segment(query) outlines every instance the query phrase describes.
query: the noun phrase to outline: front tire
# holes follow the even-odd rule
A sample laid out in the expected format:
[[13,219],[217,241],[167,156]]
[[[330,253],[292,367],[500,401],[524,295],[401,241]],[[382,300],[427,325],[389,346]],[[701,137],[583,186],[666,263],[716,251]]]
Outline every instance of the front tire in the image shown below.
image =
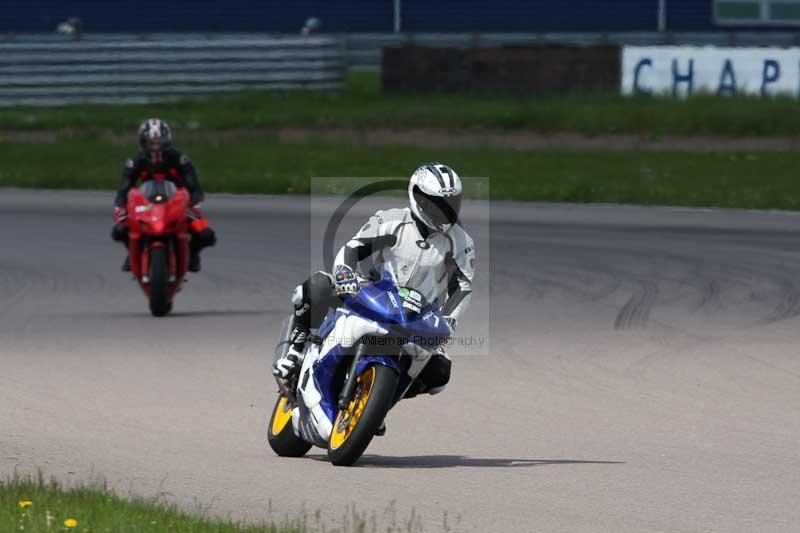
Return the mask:
[[347,409],[339,411],[333,425],[328,447],[328,458],[335,466],[350,466],[359,459],[380,427],[393,401],[399,378],[395,370],[384,365],[376,364],[369,367],[358,379],[355,395]]
[[172,306],[169,300],[168,285],[169,287],[169,264],[167,254],[167,249],[163,247],[150,249],[149,279],[150,293],[149,307],[152,315],[158,317],[164,316],[170,312]]
[[268,443],[273,450],[278,456],[287,457],[300,457],[306,454],[313,445],[301,439],[294,434],[292,422],[292,406],[284,396],[280,395],[277,400],[269,422],[268,435]]

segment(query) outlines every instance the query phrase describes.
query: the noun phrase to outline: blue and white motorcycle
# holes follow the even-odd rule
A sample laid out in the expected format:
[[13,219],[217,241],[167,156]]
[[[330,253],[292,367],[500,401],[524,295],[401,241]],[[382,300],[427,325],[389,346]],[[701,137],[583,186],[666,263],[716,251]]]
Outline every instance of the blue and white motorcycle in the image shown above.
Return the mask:
[[[402,399],[431,357],[433,350],[447,341],[451,335],[450,327],[438,309],[426,302],[421,294],[411,288],[397,287],[391,275],[383,272],[380,280],[365,286],[355,295],[345,297],[342,307],[331,311],[318,329],[313,343],[308,343],[300,373],[288,380],[277,379],[280,392],[269,423],[268,443],[279,456],[300,457],[313,446],[325,448],[333,465],[350,465],[357,461],[381,427],[389,410]],[[284,334],[275,355],[277,360],[288,348],[288,337],[293,325],[290,318],[284,326]]]

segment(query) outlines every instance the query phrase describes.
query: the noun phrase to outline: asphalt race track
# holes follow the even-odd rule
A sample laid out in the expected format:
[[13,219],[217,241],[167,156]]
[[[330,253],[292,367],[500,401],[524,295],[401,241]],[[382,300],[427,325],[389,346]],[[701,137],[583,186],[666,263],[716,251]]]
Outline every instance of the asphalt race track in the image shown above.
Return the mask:
[[[479,259],[475,312],[462,323],[459,334],[490,331],[491,354],[455,348],[453,381],[445,394],[406,401],[389,415],[387,436],[375,439],[360,463],[351,469],[331,467],[320,449],[299,460],[277,458],[265,444],[266,423],[277,390],[269,377],[270,354],[293,287],[312,270],[308,237],[325,224],[320,215],[309,216],[309,200],[294,198],[212,196],[205,207],[220,236],[220,245],[204,254],[204,272],[192,276],[171,317],[150,318],[142,292],[119,269],[123,250],[109,240],[112,194],[91,192],[26,192],[2,190],[0,204],[0,474],[43,472],[69,482],[105,479],[122,494],[160,495],[190,509],[250,520],[303,516],[330,531],[352,519],[352,505],[380,530],[631,532],[660,531],[799,531],[800,514],[800,217],[792,214],[658,208],[464,204],[465,224],[477,238]],[[343,233],[356,230],[371,207],[366,205],[345,221]]]

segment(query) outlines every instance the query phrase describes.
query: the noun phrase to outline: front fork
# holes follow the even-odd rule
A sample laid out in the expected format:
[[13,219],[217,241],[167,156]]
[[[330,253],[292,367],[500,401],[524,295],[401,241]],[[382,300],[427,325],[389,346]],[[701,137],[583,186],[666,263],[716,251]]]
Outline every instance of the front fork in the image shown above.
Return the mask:
[[356,348],[346,381],[339,396],[338,405],[339,410],[343,410],[347,409],[354,396],[357,382],[357,369],[360,358],[365,354],[367,345],[362,341],[360,341]]

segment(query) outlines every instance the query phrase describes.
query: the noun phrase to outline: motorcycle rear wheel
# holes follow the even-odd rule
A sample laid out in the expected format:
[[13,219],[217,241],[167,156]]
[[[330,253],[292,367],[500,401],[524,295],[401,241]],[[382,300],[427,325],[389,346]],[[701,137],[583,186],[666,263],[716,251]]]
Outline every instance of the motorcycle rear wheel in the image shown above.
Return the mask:
[[359,459],[380,427],[393,401],[399,378],[395,370],[383,365],[376,364],[369,367],[357,380],[357,387],[353,399],[347,409],[339,411],[333,425],[328,447],[328,458],[335,466],[350,466]]
[[151,249],[149,259],[149,280],[150,292],[149,305],[152,316],[161,317],[169,313],[172,307],[169,297],[168,289],[169,283],[169,263],[166,248],[161,247]]
[[292,406],[284,396],[280,395],[277,400],[270,419],[268,430],[268,443],[273,450],[278,456],[287,457],[300,457],[306,454],[313,445],[297,437],[294,433],[292,422]]

